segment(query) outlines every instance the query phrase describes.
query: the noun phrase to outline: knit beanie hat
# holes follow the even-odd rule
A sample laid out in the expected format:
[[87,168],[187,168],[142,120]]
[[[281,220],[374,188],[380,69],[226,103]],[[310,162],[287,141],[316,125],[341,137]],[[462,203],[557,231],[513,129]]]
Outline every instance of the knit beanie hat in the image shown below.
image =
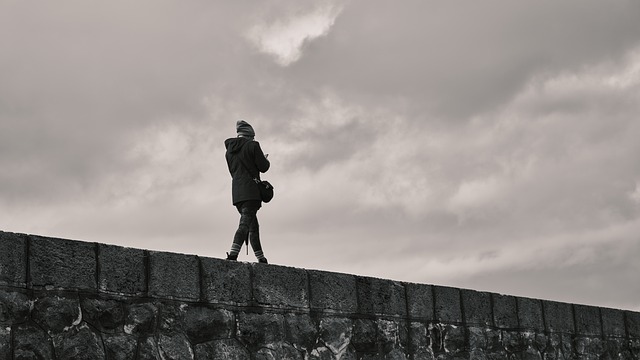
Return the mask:
[[236,124],[237,134],[242,136],[251,137],[255,137],[255,132],[251,125],[245,121],[243,120],[238,120]]

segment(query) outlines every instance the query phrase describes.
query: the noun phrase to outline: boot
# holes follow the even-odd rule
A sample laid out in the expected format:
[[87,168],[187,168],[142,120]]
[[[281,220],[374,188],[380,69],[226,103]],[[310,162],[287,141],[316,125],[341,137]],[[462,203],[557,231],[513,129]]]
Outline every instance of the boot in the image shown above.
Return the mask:
[[268,263],[268,262],[266,258],[261,258],[263,259],[259,259],[259,263],[269,264]]
[[238,261],[237,260],[238,255],[230,255],[227,251],[227,256],[226,260],[234,261]]

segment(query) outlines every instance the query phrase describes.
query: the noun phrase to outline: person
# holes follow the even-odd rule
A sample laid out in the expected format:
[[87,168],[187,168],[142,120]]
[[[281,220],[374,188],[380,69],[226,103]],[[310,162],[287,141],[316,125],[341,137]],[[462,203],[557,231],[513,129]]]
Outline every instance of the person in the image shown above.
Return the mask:
[[261,246],[259,231],[259,225],[256,212],[261,208],[262,203],[259,189],[254,179],[260,179],[260,174],[265,172],[270,168],[270,163],[260,146],[259,142],[254,140],[255,132],[252,126],[243,119],[236,122],[237,137],[225,140],[226,155],[225,155],[229,171],[232,177],[232,202],[240,214],[239,226],[234,236],[231,248],[227,255],[227,260],[236,260],[243,244],[249,241],[256,257],[260,263],[268,263]]

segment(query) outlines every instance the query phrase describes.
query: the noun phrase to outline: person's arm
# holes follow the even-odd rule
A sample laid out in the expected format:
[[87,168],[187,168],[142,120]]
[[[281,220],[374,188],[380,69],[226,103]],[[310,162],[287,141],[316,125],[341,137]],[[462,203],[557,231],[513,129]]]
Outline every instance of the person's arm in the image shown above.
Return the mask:
[[269,161],[263,152],[258,142],[254,142],[256,143],[255,156],[254,161],[257,168],[261,173],[265,173],[270,167],[270,163]]

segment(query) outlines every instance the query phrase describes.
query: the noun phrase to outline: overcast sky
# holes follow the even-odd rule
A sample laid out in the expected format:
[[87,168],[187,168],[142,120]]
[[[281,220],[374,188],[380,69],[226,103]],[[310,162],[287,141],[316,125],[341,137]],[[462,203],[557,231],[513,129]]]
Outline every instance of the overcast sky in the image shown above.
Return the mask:
[[[234,136],[238,118],[250,122],[273,166],[264,177],[275,185],[276,197],[258,212],[265,254],[271,263],[585,304],[640,310],[640,2],[635,0],[439,1],[286,1],[70,1],[42,2],[0,0],[0,230],[28,233],[223,258],[230,247],[239,217],[231,202],[231,180],[224,158],[224,139]],[[256,261],[243,247],[239,260]]]

